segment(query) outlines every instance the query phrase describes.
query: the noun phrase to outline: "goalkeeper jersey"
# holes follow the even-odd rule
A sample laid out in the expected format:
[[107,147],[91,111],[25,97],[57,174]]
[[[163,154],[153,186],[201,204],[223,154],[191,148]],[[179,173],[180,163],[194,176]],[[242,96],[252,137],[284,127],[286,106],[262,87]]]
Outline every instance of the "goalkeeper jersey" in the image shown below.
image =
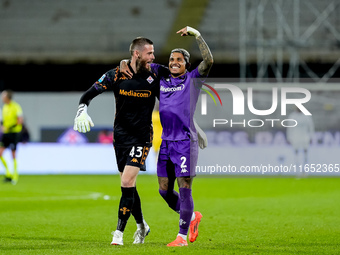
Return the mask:
[[18,123],[18,117],[22,117],[23,113],[21,106],[17,103],[15,101],[11,100],[9,104],[4,104],[2,111],[2,119],[3,125],[5,128],[4,133],[20,133],[22,129],[22,125]]
[[[95,88],[97,94],[110,90],[114,92],[116,110],[114,122],[114,144],[118,146],[129,146],[135,144],[151,144],[153,135],[152,124],[152,114],[155,103],[155,97],[159,95],[159,82],[155,74],[148,72],[134,74],[132,79],[126,79],[119,71],[119,67],[108,71],[96,82],[92,85],[92,92]],[[130,69],[133,73],[133,69],[129,66]]]

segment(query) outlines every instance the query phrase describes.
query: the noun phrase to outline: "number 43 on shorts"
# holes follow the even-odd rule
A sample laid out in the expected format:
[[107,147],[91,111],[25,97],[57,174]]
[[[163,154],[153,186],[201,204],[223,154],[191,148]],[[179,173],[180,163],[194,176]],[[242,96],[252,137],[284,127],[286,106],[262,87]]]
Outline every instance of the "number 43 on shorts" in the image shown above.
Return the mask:
[[137,146],[135,149],[135,146],[133,146],[129,154],[130,157],[134,157],[139,158],[142,156],[143,152],[143,147],[141,146]]

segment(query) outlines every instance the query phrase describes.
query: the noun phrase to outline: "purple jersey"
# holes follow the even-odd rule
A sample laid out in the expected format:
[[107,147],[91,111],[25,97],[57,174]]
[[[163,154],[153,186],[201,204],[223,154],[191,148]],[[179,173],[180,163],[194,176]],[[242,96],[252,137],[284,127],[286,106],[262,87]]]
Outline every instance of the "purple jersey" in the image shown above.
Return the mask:
[[160,80],[160,96],[159,100],[160,102],[159,109],[160,117],[163,129],[162,138],[164,140],[169,140],[174,141],[190,139],[197,141],[197,134],[193,122],[193,117],[200,92],[200,86],[195,86],[191,79],[201,77],[196,67],[192,72],[188,72],[181,76],[176,78],[172,77],[167,67],[156,64],[151,64],[152,71],[157,75]]

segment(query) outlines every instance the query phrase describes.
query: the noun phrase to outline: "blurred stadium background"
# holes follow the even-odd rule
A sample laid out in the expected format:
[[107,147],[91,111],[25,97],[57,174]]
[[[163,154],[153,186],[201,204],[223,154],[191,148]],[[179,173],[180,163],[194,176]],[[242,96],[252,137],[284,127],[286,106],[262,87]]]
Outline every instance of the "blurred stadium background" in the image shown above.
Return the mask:
[[[70,172],[80,172],[89,173],[95,170],[106,174],[116,168],[111,145],[96,145],[99,132],[112,128],[114,113],[113,95],[108,93],[92,101],[89,112],[96,125],[93,131],[85,136],[73,133],[71,129],[79,98],[104,72],[118,65],[120,60],[129,57],[128,47],[133,38],[144,35],[154,41],[156,62],[166,64],[170,50],[176,47],[187,48],[192,54],[191,61],[195,67],[200,61],[200,54],[194,39],[177,37],[175,32],[186,25],[198,28],[211,49],[215,62],[209,77],[230,78],[236,83],[251,83],[252,88],[265,83],[269,91],[273,82],[295,84],[307,81],[313,88],[313,104],[310,108],[314,118],[316,135],[314,146],[322,146],[323,155],[329,154],[328,147],[335,155],[340,144],[339,121],[339,84],[335,82],[340,76],[340,12],[339,1],[333,0],[209,0],[146,0],[142,1],[124,0],[63,0],[55,1],[33,0],[0,0],[0,90],[11,89],[15,91],[14,99],[22,105],[26,124],[30,134],[30,143],[21,145],[18,156],[21,173]],[[207,133],[212,150],[202,151],[202,161],[208,159],[223,147],[235,152],[243,146],[254,148],[256,134],[251,128],[210,131],[208,121],[198,114],[197,120]],[[86,167],[71,166],[78,158],[90,157],[102,157],[102,166],[85,163]],[[285,162],[288,154],[288,144],[280,144],[280,154],[274,154],[276,162]],[[267,92],[258,97],[259,104],[269,101]],[[241,131],[247,136],[246,143],[238,143]],[[35,157],[46,160],[37,166]],[[278,127],[270,133],[286,132]],[[276,146],[271,139],[266,145]],[[281,154],[283,146],[287,152]],[[155,162],[152,155],[149,160]]]

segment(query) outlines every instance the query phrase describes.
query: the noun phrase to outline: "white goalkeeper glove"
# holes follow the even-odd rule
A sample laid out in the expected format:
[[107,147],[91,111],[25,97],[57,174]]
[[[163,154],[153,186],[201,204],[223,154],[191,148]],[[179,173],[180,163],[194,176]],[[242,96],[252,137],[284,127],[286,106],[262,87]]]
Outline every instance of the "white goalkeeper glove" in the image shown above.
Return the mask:
[[207,147],[208,143],[207,137],[203,130],[199,127],[194,118],[194,125],[197,132],[198,138],[198,143],[200,148],[203,149]]
[[94,125],[91,118],[90,117],[87,113],[87,105],[85,104],[80,104],[78,108],[78,110],[76,116],[74,120],[74,125],[73,129],[76,131],[80,132],[85,133],[90,131],[90,126],[93,127]]
[[188,36],[189,35],[195,36],[196,40],[200,35],[200,32],[197,30],[189,26],[186,27],[187,29]]

